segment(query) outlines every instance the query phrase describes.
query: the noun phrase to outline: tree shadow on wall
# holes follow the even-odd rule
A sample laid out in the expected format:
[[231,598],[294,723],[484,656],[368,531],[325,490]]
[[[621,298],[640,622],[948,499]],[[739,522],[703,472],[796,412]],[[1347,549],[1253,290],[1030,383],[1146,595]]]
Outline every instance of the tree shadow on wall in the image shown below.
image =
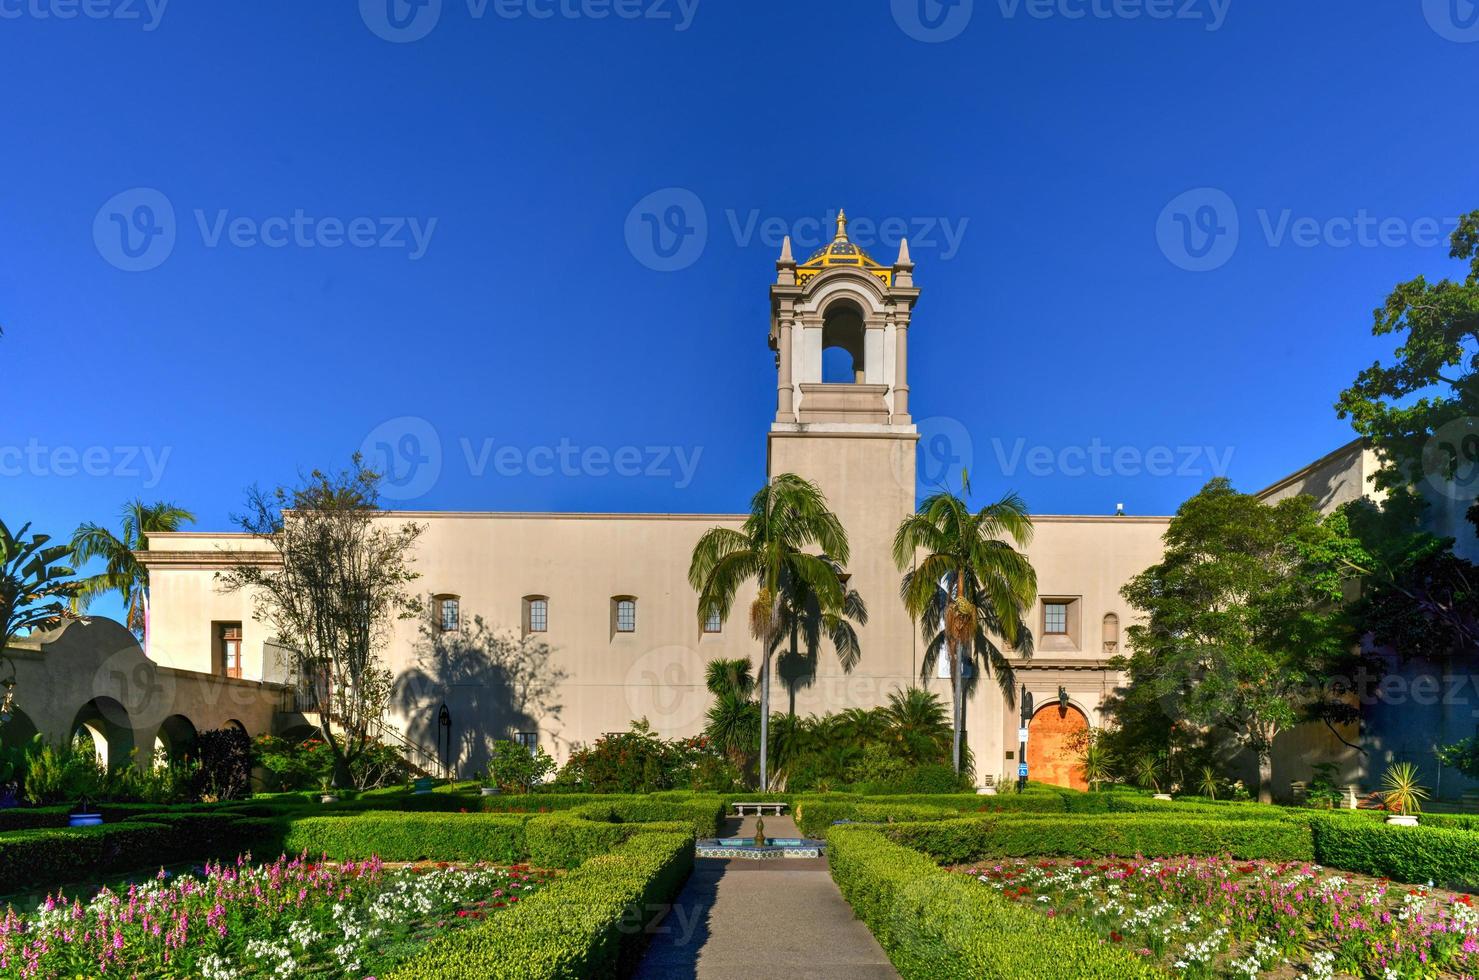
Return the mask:
[[[442,630],[435,616],[429,613],[419,625],[414,664],[395,679],[391,703],[404,719],[408,739],[453,766],[459,777],[470,778],[487,767],[495,740],[512,739],[517,732],[535,732],[560,716],[562,706],[557,699],[557,691],[567,672],[551,663],[553,648],[544,640],[506,629],[491,628],[480,615],[456,630]],[[451,730],[440,725],[440,709],[446,704]]]

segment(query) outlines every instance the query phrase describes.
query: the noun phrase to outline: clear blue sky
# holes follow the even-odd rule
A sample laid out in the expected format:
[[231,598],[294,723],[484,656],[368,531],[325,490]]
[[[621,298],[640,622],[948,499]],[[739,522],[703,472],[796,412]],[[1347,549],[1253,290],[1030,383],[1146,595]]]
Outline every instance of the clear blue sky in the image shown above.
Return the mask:
[[[198,511],[202,529],[225,529],[248,484],[288,481],[300,467],[340,464],[367,440],[424,460],[403,503],[422,509],[735,511],[761,480],[775,378],[765,340],[776,227],[814,237],[837,205],[888,230],[909,226],[923,296],[913,323],[910,380],[932,472],[968,459],[981,496],[1018,489],[1037,513],[1167,513],[1224,465],[1237,486],[1254,490],[1351,438],[1330,407],[1341,387],[1388,346],[1369,337],[1370,311],[1399,279],[1452,272],[1446,246],[1408,241],[1478,203],[1471,97],[1479,60],[1468,0],[1386,3],[1043,0],[790,0],[472,0],[233,4],[90,0],[91,17],[66,0],[1,0],[0,319],[0,515],[65,536],[82,519],[110,520],[126,498],[170,499]],[[1347,248],[1341,224],[1301,237],[1291,224],[1363,216],[1388,223]]]

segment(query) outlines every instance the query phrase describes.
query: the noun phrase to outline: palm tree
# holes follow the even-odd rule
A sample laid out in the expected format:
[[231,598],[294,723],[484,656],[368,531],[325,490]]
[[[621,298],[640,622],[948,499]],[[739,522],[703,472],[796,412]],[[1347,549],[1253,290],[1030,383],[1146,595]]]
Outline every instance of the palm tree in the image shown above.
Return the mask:
[[196,519],[194,514],[169,502],[146,504],[139,498],[122,507],[121,537],[94,522],[83,523],[73,534],[71,547],[78,565],[97,558],[104,561],[104,571],[80,580],[78,592],[72,601],[73,612],[84,612],[95,599],[112,592],[118,593],[126,609],[126,626],[137,635],[144,638],[148,616],[148,571],[135,555],[135,551],[148,550],[148,534],[171,532]]
[[[962,686],[965,662],[982,663],[997,679],[1009,704],[1014,704],[1014,675],[1009,660],[991,638],[998,635],[1021,656],[1031,656],[1032,636],[1025,619],[1036,600],[1036,574],[1025,555],[1016,549],[1031,541],[1032,523],[1022,499],[1012,494],[973,513],[963,499],[945,490],[929,496],[914,514],[902,521],[893,544],[893,558],[904,574],[900,593],[908,613],[920,626],[926,646],[921,673],[927,677],[941,651],[949,656],[953,709],[953,765],[960,772],[964,701]],[[963,479],[963,493],[970,493],[968,479]]]
[[[768,758],[770,666],[773,653],[786,625],[786,597],[812,594],[825,618],[846,616],[846,588],[838,570],[846,564],[849,554],[846,534],[838,517],[830,510],[820,489],[812,482],[790,473],[777,475],[752,497],[748,516],[740,529],[718,527],[707,530],[694,547],[689,573],[690,583],[698,594],[697,615],[701,625],[713,609],[726,622],[740,589],[752,580],[758,588],[749,610],[750,634],[761,643],[760,787],[769,786]],[[805,551],[815,545],[820,554]]]
[[895,748],[896,754],[916,765],[940,762],[950,750],[952,739],[952,729],[944,706],[937,695],[921,688],[911,687],[904,691],[890,692],[888,706],[883,710],[888,725],[885,737]]
[[759,720],[753,693],[755,684],[749,657],[731,660],[716,660],[709,663],[706,670],[706,687],[715,699],[708,710],[705,731],[713,746],[743,772],[748,770],[757,736]]

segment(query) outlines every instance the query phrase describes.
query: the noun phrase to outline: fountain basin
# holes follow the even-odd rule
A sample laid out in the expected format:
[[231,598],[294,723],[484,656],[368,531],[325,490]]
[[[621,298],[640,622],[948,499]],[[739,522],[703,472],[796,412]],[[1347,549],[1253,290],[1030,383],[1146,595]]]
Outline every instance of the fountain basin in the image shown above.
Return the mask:
[[825,855],[825,845],[823,841],[804,838],[768,838],[765,845],[756,847],[753,838],[702,838],[696,842],[696,857],[761,860],[793,858],[819,858]]

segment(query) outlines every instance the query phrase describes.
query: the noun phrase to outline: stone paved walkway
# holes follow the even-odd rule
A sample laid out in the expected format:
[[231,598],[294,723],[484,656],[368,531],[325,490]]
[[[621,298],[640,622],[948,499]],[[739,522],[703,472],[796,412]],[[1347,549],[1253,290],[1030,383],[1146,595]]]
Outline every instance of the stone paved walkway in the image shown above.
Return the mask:
[[[816,978],[820,980],[878,980],[899,976],[872,935],[856,918],[831,879],[826,860],[790,859],[770,861],[698,859],[693,874],[665,918],[656,927],[648,951],[635,976],[640,980],[762,980],[773,977]],[[790,817],[765,817],[767,837],[802,836]],[[755,817],[730,820],[722,832],[727,836],[753,836]]]

